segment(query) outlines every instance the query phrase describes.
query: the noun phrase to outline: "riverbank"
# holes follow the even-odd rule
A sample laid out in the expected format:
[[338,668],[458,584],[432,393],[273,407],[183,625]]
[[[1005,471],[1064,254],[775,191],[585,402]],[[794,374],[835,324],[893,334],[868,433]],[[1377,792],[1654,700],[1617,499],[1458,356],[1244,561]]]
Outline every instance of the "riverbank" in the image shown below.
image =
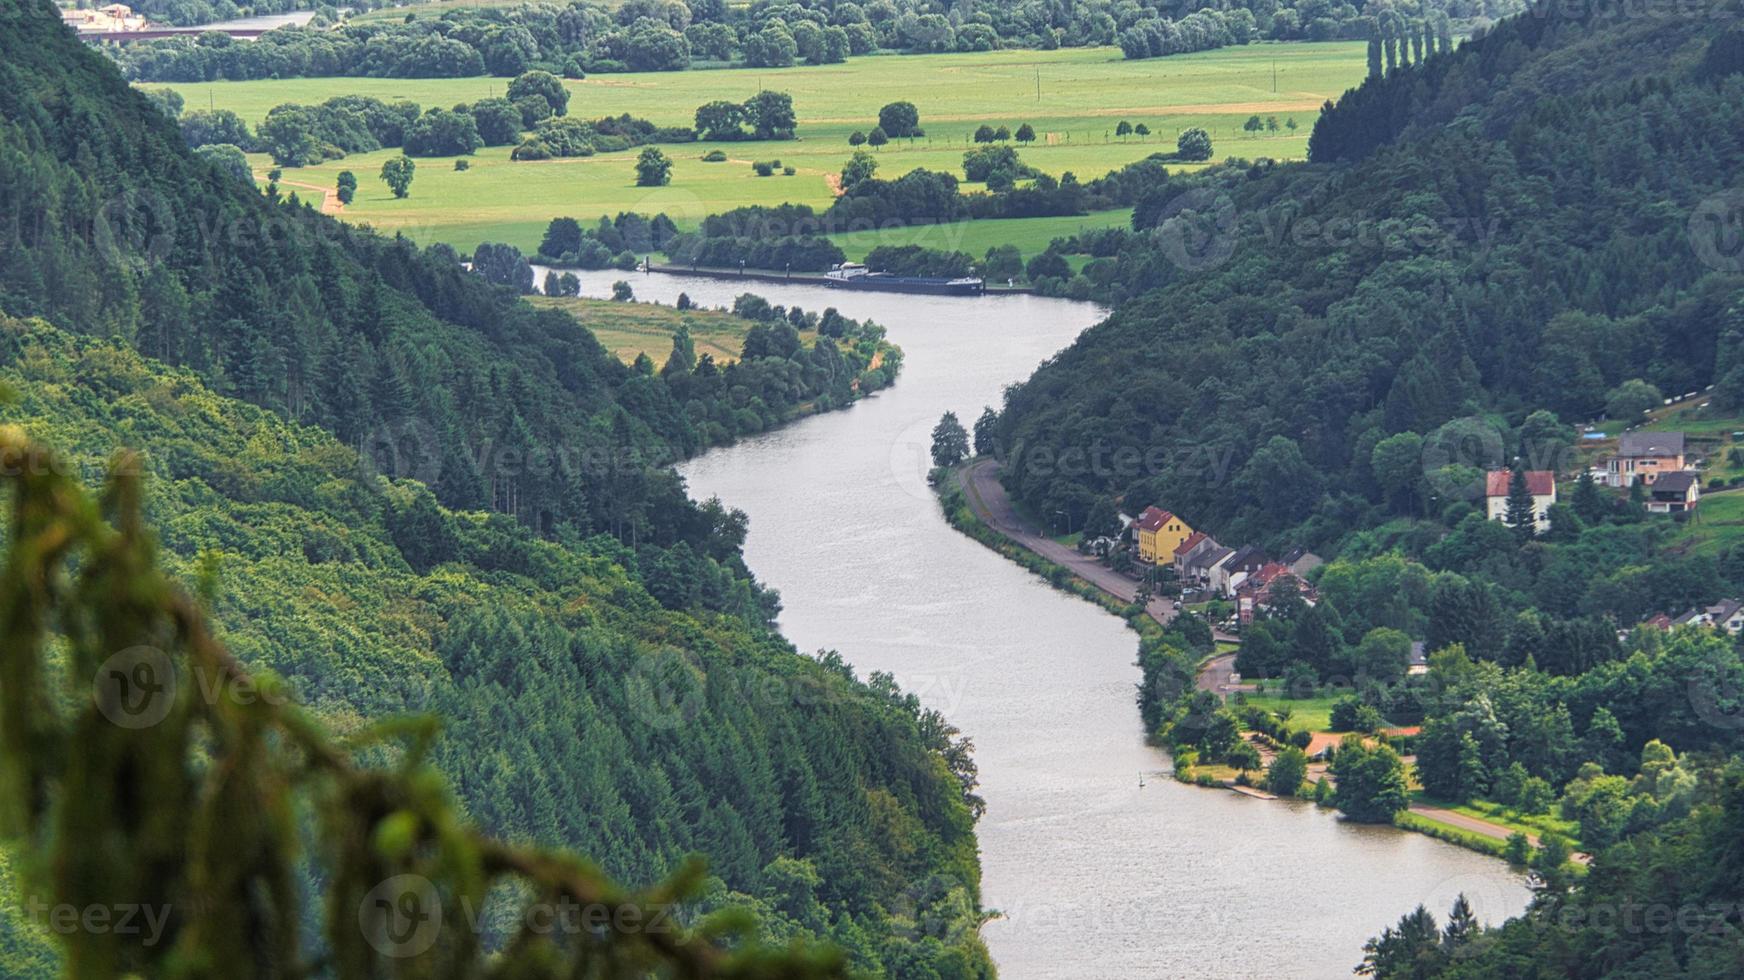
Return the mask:
[[[886,675],[973,740],[985,813],[975,828],[981,845],[981,905],[1003,914],[981,930],[1006,980],[1063,980],[1084,975],[1083,944],[1059,941],[1065,929],[1096,948],[1098,976],[1335,976],[1349,973],[1365,941],[1419,904],[1444,909],[1463,891],[1488,922],[1519,914],[1530,897],[1518,876],[1490,858],[1417,835],[1350,824],[1326,810],[1196,790],[1169,779],[1169,759],[1146,734],[1133,700],[1142,678],[1129,625],[950,528],[928,479],[930,432],[943,411],[976,412],[1106,314],[1095,306],[1039,297],[972,299],[850,292],[769,283],[753,289],[771,302],[815,311],[836,304],[843,315],[883,324],[905,354],[900,383],[844,412],[831,412],[703,454],[679,466],[691,495],[746,513],[745,563],[781,598],[780,629],[799,649],[836,651],[858,676]],[[637,297],[672,305],[681,291],[703,307],[729,306],[744,288],[731,282],[649,275],[634,282]],[[621,272],[580,273],[584,296],[608,296]],[[1327,892],[1341,895],[1338,916],[1303,916]]]
[[[711,279],[812,286],[835,289],[843,288],[823,274],[782,272],[746,268],[736,269],[702,266],[689,266],[667,263],[647,263],[642,271],[672,275]],[[1034,289],[1029,286],[1000,286],[993,283],[986,283],[982,292],[971,295],[1034,295]],[[901,293],[906,290],[871,290],[871,291]]]
[[[1122,617],[1142,637],[1167,625],[1177,613],[1171,601],[1153,598],[1141,616],[1134,605],[1137,583],[1052,538],[1022,516],[999,481],[997,460],[977,458],[953,469],[937,489],[947,520],[954,528],[1040,576],[1059,589],[1092,601]],[[1394,827],[1433,838],[1500,859],[1515,828],[1467,814],[1415,802],[1395,819]],[[1188,766],[1174,773],[1177,780],[1194,786],[1230,790],[1256,799],[1275,800],[1280,798],[1246,784],[1228,767]],[[1221,653],[1200,663],[1196,685],[1226,699],[1248,687],[1232,683],[1234,653]],[[1331,780],[1322,763],[1310,767],[1308,784],[1321,777]],[[1219,632],[1215,634],[1220,646],[1239,639]],[[1538,847],[1537,835],[1527,832],[1530,845]],[[1314,733],[1338,738],[1346,733]],[[1579,853],[1577,863],[1588,858]]]

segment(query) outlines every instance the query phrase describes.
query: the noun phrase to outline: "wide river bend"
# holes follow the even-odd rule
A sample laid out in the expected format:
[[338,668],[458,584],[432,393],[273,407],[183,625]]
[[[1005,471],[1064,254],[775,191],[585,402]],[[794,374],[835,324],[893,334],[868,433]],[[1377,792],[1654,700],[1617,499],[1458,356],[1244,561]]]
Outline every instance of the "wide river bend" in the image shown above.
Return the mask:
[[639,299],[672,304],[681,290],[704,306],[728,306],[738,292],[753,291],[774,303],[876,320],[905,351],[904,369],[895,387],[855,405],[705,454],[681,467],[696,498],[715,496],[750,515],[747,562],[783,599],[782,629],[802,650],[837,649],[863,676],[884,670],[974,738],[987,812],[979,826],[985,906],[1003,913],[983,931],[1004,978],[1346,977],[1360,959],[1362,942],[1421,902],[1441,918],[1457,893],[1466,893],[1481,917],[1492,922],[1520,912],[1529,898],[1521,879],[1495,860],[1414,833],[1350,824],[1310,804],[1258,800],[1172,782],[1167,755],[1146,743],[1136,707],[1136,638],[1118,618],[1065,594],[949,527],[924,481],[931,428],[944,410],[955,410],[966,424],[1104,314],[1096,306],[1029,296],[925,297],[607,271],[582,275],[584,295],[608,297],[613,280],[628,279]]

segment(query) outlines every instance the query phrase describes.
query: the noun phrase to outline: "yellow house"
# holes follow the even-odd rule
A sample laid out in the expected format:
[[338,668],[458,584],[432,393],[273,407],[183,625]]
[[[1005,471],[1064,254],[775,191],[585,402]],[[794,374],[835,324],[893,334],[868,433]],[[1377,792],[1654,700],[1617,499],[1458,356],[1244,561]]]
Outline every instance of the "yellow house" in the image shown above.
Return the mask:
[[1157,566],[1172,563],[1175,549],[1193,533],[1193,529],[1182,519],[1168,511],[1151,506],[1143,511],[1135,523],[1140,560]]

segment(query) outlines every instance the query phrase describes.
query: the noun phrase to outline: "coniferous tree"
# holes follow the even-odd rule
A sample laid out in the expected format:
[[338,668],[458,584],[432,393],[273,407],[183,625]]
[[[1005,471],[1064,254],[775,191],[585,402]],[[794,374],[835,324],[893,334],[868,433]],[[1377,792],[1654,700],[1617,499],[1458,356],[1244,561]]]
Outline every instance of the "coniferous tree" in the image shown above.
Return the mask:
[[1523,466],[1518,464],[1511,471],[1506,502],[1505,519],[1517,539],[1523,542],[1533,539],[1537,532],[1537,521],[1533,498]]
[[991,407],[986,407],[976,422],[974,428],[974,453],[978,456],[991,456],[997,454],[997,416]]
[[1433,915],[1420,904],[1414,911],[1402,917],[1396,926],[1385,929],[1380,936],[1370,940],[1364,947],[1364,960],[1354,971],[1360,975],[1373,976],[1380,980],[1405,980],[1409,978],[1425,978],[1435,976],[1445,963],[1441,948],[1441,933]]
[[931,456],[934,467],[946,467],[953,466],[968,457],[970,449],[969,437],[954,412],[946,411],[932,431]]
[[1577,515],[1589,525],[1598,523],[1604,519],[1609,509],[1609,504],[1590,471],[1584,468],[1577,481],[1571,504]]

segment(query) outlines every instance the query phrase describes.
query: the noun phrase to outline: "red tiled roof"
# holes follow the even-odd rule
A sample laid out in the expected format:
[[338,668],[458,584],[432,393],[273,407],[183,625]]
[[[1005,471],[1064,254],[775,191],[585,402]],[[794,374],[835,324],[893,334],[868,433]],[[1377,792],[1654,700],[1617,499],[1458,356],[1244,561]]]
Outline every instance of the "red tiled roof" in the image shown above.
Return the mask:
[[1184,555],[1209,537],[1204,531],[1196,531],[1187,538],[1175,549],[1174,554],[1178,556]]
[[[1550,471],[1526,471],[1525,476],[1528,489],[1533,496],[1546,496],[1555,493],[1555,480],[1554,473]],[[1508,495],[1512,474],[1511,470],[1491,470],[1486,475],[1486,496],[1491,497],[1504,497]]]
[[1171,512],[1150,505],[1140,515],[1136,523],[1141,530],[1154,532],[1175,517]]

